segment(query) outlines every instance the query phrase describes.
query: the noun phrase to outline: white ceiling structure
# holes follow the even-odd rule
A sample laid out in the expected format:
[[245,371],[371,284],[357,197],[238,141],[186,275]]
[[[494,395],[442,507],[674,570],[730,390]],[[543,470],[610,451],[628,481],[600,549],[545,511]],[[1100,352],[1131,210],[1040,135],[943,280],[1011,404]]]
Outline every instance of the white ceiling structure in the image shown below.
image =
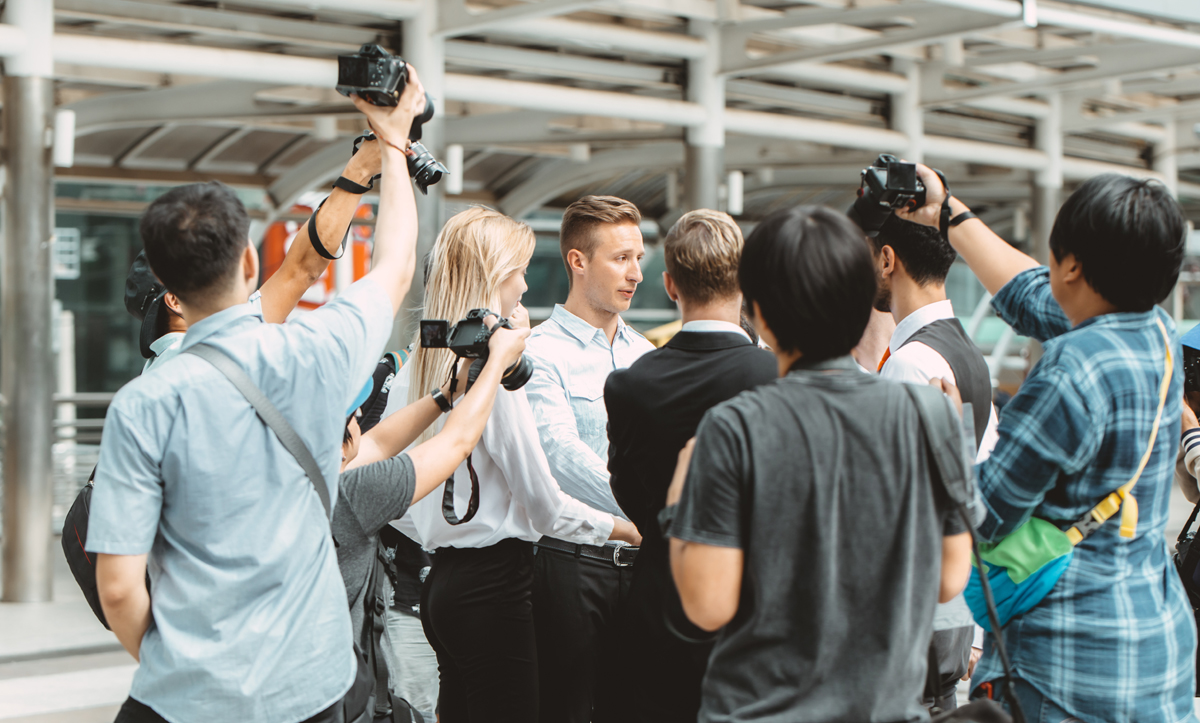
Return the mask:
[[[441,157],[449,143],[462,146],[462,192],[448,201],[486,202],[519,217],[591,192],[620,194],[636,202],[650,218],[673,220],[703,183],[711,198],[728,170],[743,172],[746,219],[795,202],[848,204],[861,166],[884,150],[945,169],[958,194],[986,207],[993,221],[1018,227],[1042,188],[1053,192],[1109,170],[1163,179],[1200,219],[1200,140],[1192,129],[1200,117],[1200,24],[1115,10],[1119,0],[1088,3],[1005,0],[429,0],[54,0],[57,103],[77,112],[75,165],[58,176],[171,181],[211,178],[267,188],[282,213],[301,192],[330,182],[363,122],[335,91],[337,55],[377,41],[414,63],[440,110],[427,144]],[[718,149],[725,168],[700,181],[686,172],[689,147]],[[21,46],[20,34],[0,26],[0,52]]]

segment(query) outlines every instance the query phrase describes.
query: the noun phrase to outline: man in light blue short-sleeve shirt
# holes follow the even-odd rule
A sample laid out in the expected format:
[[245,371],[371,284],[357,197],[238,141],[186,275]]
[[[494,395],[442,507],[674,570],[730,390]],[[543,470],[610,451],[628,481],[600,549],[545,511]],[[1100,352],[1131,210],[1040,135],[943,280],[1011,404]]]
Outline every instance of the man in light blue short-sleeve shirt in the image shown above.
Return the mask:
[[[117,721],[268,721],[276,723],[341,719],[341,702],[356,678],[349,611],[325,511],[305,472],[243,397],[213,365],[190,354],[182,353],[153,367],[118,392],[106,418],[86,545],[96,556],[97,584],[105,614],[117,638],[141,663]],[[174,188],[148,208],[140,230],[154,274],[179,298],[189,328],[180,352],[205,343],[227,353],[278,408],[316,458],[334,501],[346,412],[386,345],[396,310],[407,292],[415,265],[416,215],[403,147],[413,117],[424,105],[421,83],[411,81],[397,108],[363,107],[378,134],[389,141],[383,153],[383,177],[372,272],[328,305],[285,324],[268,324],[246,300],[258,277],[257,253],[247,242],[248,216],[232,191],[216,182]],[[151,582],[149,596],[143,580],[148,568]]]

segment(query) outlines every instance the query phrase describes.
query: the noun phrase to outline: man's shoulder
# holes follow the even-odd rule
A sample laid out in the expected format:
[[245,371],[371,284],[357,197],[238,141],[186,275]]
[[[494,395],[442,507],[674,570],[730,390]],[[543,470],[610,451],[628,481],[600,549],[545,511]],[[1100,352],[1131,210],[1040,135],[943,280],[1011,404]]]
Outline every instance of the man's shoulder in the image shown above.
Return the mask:
[[566,351],[577,350],[581,347],[576,339],[570,335],[553,319],[548,319],[532,329],[531,333],[526,342],[526,353],[532,356],[547,356]]
[[955,378],[948,362],[933,348],[918,340],[914,340],[905,344],[890,355],[879,375],[883,380],[912,383],[924,383],[935,377],[941,377],[953,382]]

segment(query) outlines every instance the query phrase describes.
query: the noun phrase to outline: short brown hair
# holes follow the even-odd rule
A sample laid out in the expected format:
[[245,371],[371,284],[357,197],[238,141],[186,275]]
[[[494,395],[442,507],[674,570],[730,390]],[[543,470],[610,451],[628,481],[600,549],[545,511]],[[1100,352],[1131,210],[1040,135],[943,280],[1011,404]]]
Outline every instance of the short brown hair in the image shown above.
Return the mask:
[[673,226],[664,239],[664,258],[667,270],[682,295],[690,302],[703,304],[714,300],[730,298],[738,293],[738,268],[744,242],[740,228],[728,214],[710,209],[698,209],[685,214]]
[[597,242],[592,230],[597,226],[604,225],[640,224],[642,217],[634,203],[616,197],[588,195],[581,198],[569,205],[564,213],[560,233],[560,251],[570,279],[570,269],[566,259],[570,250],[578,250],[590,259],[596,248]]

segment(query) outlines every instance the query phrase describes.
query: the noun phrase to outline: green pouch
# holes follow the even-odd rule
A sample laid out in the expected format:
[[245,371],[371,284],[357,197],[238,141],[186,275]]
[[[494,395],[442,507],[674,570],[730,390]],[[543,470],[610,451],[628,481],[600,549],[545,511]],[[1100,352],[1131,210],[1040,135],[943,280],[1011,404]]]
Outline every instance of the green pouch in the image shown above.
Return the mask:
[[1013,583],[1019,585],[1043,567],[1058,558],[1070,553],[1074,547],[1066,533],[1050,522],[1036,517],[1032,518],[997,543],[980,543],[979,548],[982,559],[990,567],[1004,568]]

